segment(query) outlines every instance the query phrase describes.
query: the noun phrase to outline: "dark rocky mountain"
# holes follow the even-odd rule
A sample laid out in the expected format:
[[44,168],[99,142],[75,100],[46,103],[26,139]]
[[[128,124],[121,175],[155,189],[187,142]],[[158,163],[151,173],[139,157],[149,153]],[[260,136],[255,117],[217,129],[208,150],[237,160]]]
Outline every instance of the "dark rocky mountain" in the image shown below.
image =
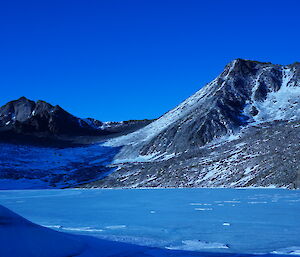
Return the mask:
[[1,127],[11,128],[19,133],[44,133],[50,135],[58,135],[62,134],[67,135],[75,135],[96,134],[100,131],[97,130],[96,123],[100,127],[103,123],[92,120],[85,121],[74,116],[64,110],[59,105],[53,106],[45,101],[39,101],[35,102],[21,96],[18,100],[12,101],[0,108],[0,122]]
[[67,143],[73,144],[90,143],[96,141],[100,141],[104,139],[129,133],[149,124],[151,120],[137,121],[113,122],[102,122],[91,118],[83,119],[74,116],[63,109],[59,105],[54,106],[44,101],[40,101],[35,102],[23,97],[8,103],[0,108],[0,140],[4,141],[20,143],[21,142],[34,143],[43,143],[47,145]]

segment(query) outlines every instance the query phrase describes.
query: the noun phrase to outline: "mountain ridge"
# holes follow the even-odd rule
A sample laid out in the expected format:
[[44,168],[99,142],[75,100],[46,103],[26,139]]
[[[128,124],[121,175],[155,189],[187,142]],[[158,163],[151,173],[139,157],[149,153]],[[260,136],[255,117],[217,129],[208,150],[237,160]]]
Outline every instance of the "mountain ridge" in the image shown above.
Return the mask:
[[[144,131],[148,129],[144,134],[153,135],[159,130],[158,141],[168,138],[172,139],[172,142],[168,141],[163,145],[173,144],[171,151],[176,151],[176,146],[185,147],[190,147],[191,143],[199,146],[204,145],[217,137],[230,133],[234,133],[240,126],[244,125],[247,121],[255,116],[255,109],[250,110],[245,114],[244,109],[248,101],[252,102],[263,101],[269,91],[279,90],[281,81],[280,81],[282,73],[281,69],[284,67],[291,67],[295,66],[294,64],[283,66],[254,61],[247,61],[240,59],[236,59],[225,66],[224,71],[215,79],[176,107],[148,126],[143,129]],[[107,144],[111,146],[118,145],[126,145],[127,141],[134,141],[129,138],[135,136],[142,131],[137,132],[124,137],[123,140],[117,139],[113,140]],[[182,144],[182,133],[178,133],[177,129],[186,122],[191,124],[184,133],[192,135],[184,144]],[[144,144],[140,154],[145,155],[150,154],[156,151],[160,152],[160,149],[154,149],[155,142],[152,141],[148,146]],[[262,81],[257,86],[255,92],[251,92],[255,85],[247,84],[240,78],[246,75],[251,77],[251,83],[257,83],[257,75]],[[191,122],[191,116],[195,110],[201,117]],[[267,73],[273,72],[272,76],[265,75],[263,70],[260,75],[258,70],[267,69]],[[145,136],[143,135],[141,140],[145,142]],[[164,132],[164,129],[169,126],[169,130]],[[296,64],[298,66],[297,71],[299,74],[300,66]],[[201,129],[196,127],[202,123]],[[136,136],[135,141],[140,139]],[[209,102],[204,100],[208,98]],[[213,123],[209,122],[213,119]],[[207,110],[208,106],[211,109]],[[174,124],[173,128],[171,124]]]
[[[69,164],[64,166],[65,173],[62,182],[61,175],[51,175],[51,185],[60,185],[70,178],[76,182],[76,176],[81,176],[77,183],[66,183],[71,187],[129,188],[148,187],[271,187],[300,188],[300,62],[288,65],[280,65],[240,59],[236,59],[225,66],[224,71],[212,81],[174,108],[166,113],[156,120],[139,123],[129,123],[129,128],[132,124],[134,129],[124,130],[124,124],[105,124],[110,128],[109,132],[120,131],[110,136],[101,138],[101,145],[90,150],[86,148],[81,160],[76,160],[74,172],[69,176]],[[24,177],[18,167],[10,168],[14,178]],[[48,176],[43,169],[37,166],[47,183]],[[94,120],[84,120],[90,125],[97,122]],[[94,149],[99,149],[100,153],[93,153]],[[68,152],[64,152],[68,161]],[[30,173],[29,176],[31,180],[34,176]]]
[[[222,73],[215,79],[179,105],[149,125],[131,134],[110,140],[105,145],[110,146],[124,146],[115,158],[115,163],[119,170],[101,181],[94,182],[90,185],[102,187],[145,187],[224,186],[228,187],[243,186],[274,186],[295,188],[299,187],[300,176],[298,170],[300,164],[296,159],[300,158],[297,145],[300,141],[298,135],[298,125],[300,118],[300,64],[281,65],[236,59],[227,65]],[[245,153],[236,152],[235,144],[248,146],[244,149]],[[264,149],[252,144],[248,137],[256,138],[258,133],[260,135],[255,142],[259,146],[264,146]],[[231,152],[240,163],[227,157],[227,152]],[[279,149],[286,154],[279,156],[277,151],[273,152],[272,148]],[[231,135],[238,138],[232,140],[225,139]],[[214,151],[209,150],[212,145],[218,145]],[[286,141],[286,145],[277,145]],[[268,140],[268,133],[273,136]],[[210,155],[217,156],[212,159]],[[285,133],[292,135],[288,137]],[[218,144],[219,139],[222,143]]]
[[134,120],[119,122],[104,122],[91,118],[82,119],[75,116],[66,111],[58,105],[54,106],[42,100],[34,101],[30,100],[23,96],[16,100],[11,101],[0,107],[0,141],[18,142],[27,143],[33,142],[40,143],[44,145],[66,145],[68,142],[70,145],[83,144],[102,141],[106,138],[117,136],[121,134],[129,133],[152,122],[152,120]]

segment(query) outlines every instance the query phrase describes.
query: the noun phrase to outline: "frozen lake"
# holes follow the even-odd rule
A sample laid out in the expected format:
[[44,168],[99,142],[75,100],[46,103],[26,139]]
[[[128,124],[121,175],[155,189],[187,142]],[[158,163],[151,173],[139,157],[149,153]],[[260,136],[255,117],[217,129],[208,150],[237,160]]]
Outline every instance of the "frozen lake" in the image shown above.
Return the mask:
[[61,231],[95,236],[100,238],[142,245],[182,250],[222,252],[227,253],[272,253],[270,252],[300,254],[300,191],[294,191],[279,189],[137,189],[125,190],[94,189],[86,190],[73,189],[69,190],[32,190],[0,191],[0,203],[35,223]]

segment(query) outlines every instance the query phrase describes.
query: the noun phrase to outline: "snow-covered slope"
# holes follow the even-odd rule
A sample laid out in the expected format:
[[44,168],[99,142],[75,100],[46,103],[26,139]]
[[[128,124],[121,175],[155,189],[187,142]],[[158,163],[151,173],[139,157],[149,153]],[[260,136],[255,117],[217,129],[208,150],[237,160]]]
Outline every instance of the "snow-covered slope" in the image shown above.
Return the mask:
[[73,187],[80,184],[102,178],[112,172],[114,168],[108,167],[119,148],[104,147],[98,144],[90,145],[79,147],[58,148],[27,145],[4,144],[0,142],[0,190],[7,189],[32,189]]
[[282,82],[280,88],[276,91],[272,91],[268,93],[264,101],[256,101],[252,99],[251,104],[248,105],[245,110],[245,114],[250,117],[251,117],[251,113],[249,113],[249,106],[256,109],[258,113],[252,119],[258,123],[269,121],[278,120],[291,120],[289,121],[299,120],[300,116],[300,80],[296,77],[299,70],[299,66],[297,71],[297,66],[286,66],[282,68]]
[[300,62],[285,66],[238,59],[227,65],[224,70],[218,77],[201,89],[195,94],[151,124],[131,134],[108,141],[106,145],[123,147],[114,160],[119,166],[118,171],[101,181],[96,182],[89,185],[104,187],[151,187],[224,186],[229,187],[244,186],[273,186],[295,188],[300,187],[300,159],[298,146],[300,142],[299,133],[300,109]]
[[243,128],[239,133],[231,136],[225,136],[202,147],[171,156],[158,158],[154,160],[129,162],[119,164],[119,169],[102,180],[89,183],[86,187],[126,187],[130,188],[143,187],[269,187],[300,188],[300,122],[277,121],[277,122],[262,123]]
[[128,135],[110,140],[105,144],[111,146],[125,146],[121,152],[118,158],[132,157],[141,155],[150,156],[158,156],[162,154],[179,153],[194,147],[200,147],[226,134],[231,134],[252,121],[256,121],[257,123],[276,120],[278,119],[287,120],[291,119],[296,120],[300,118],[299,106],[300,88],[300,64],[296,63],[292,65],[283,66],[244,60],[237,59],[227,65],[222,73],[215,79],[192,96],[157,120],[142,129]]

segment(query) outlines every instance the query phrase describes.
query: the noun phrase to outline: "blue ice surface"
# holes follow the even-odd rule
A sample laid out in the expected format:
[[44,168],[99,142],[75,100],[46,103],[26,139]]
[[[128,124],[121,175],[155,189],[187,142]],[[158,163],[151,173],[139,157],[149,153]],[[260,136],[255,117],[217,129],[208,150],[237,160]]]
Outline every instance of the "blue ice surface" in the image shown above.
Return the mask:
[[33,189],[60,188],[72,186],[104,177],[114,170],[106,167],[112,160],[115,155],[119,150],[119,148],[105,147],[100,144],[94,144],[85,146],[77,147],[60,148],[10,144],[0,143],[0,149],[1,153],[0,158],[0,189]]
[[227,254],[269,254],[275,251],[279,253],[297,253],[300,249],[300,191],[296,190],[272,189],[203,189],[86,189],[50,190],[28,190],[0,191],[0,203],[35,223],[65,232],[83,235],[87,235],[107,240],[161,249],[167,249],[210,253],[214,256],[227,256]]

